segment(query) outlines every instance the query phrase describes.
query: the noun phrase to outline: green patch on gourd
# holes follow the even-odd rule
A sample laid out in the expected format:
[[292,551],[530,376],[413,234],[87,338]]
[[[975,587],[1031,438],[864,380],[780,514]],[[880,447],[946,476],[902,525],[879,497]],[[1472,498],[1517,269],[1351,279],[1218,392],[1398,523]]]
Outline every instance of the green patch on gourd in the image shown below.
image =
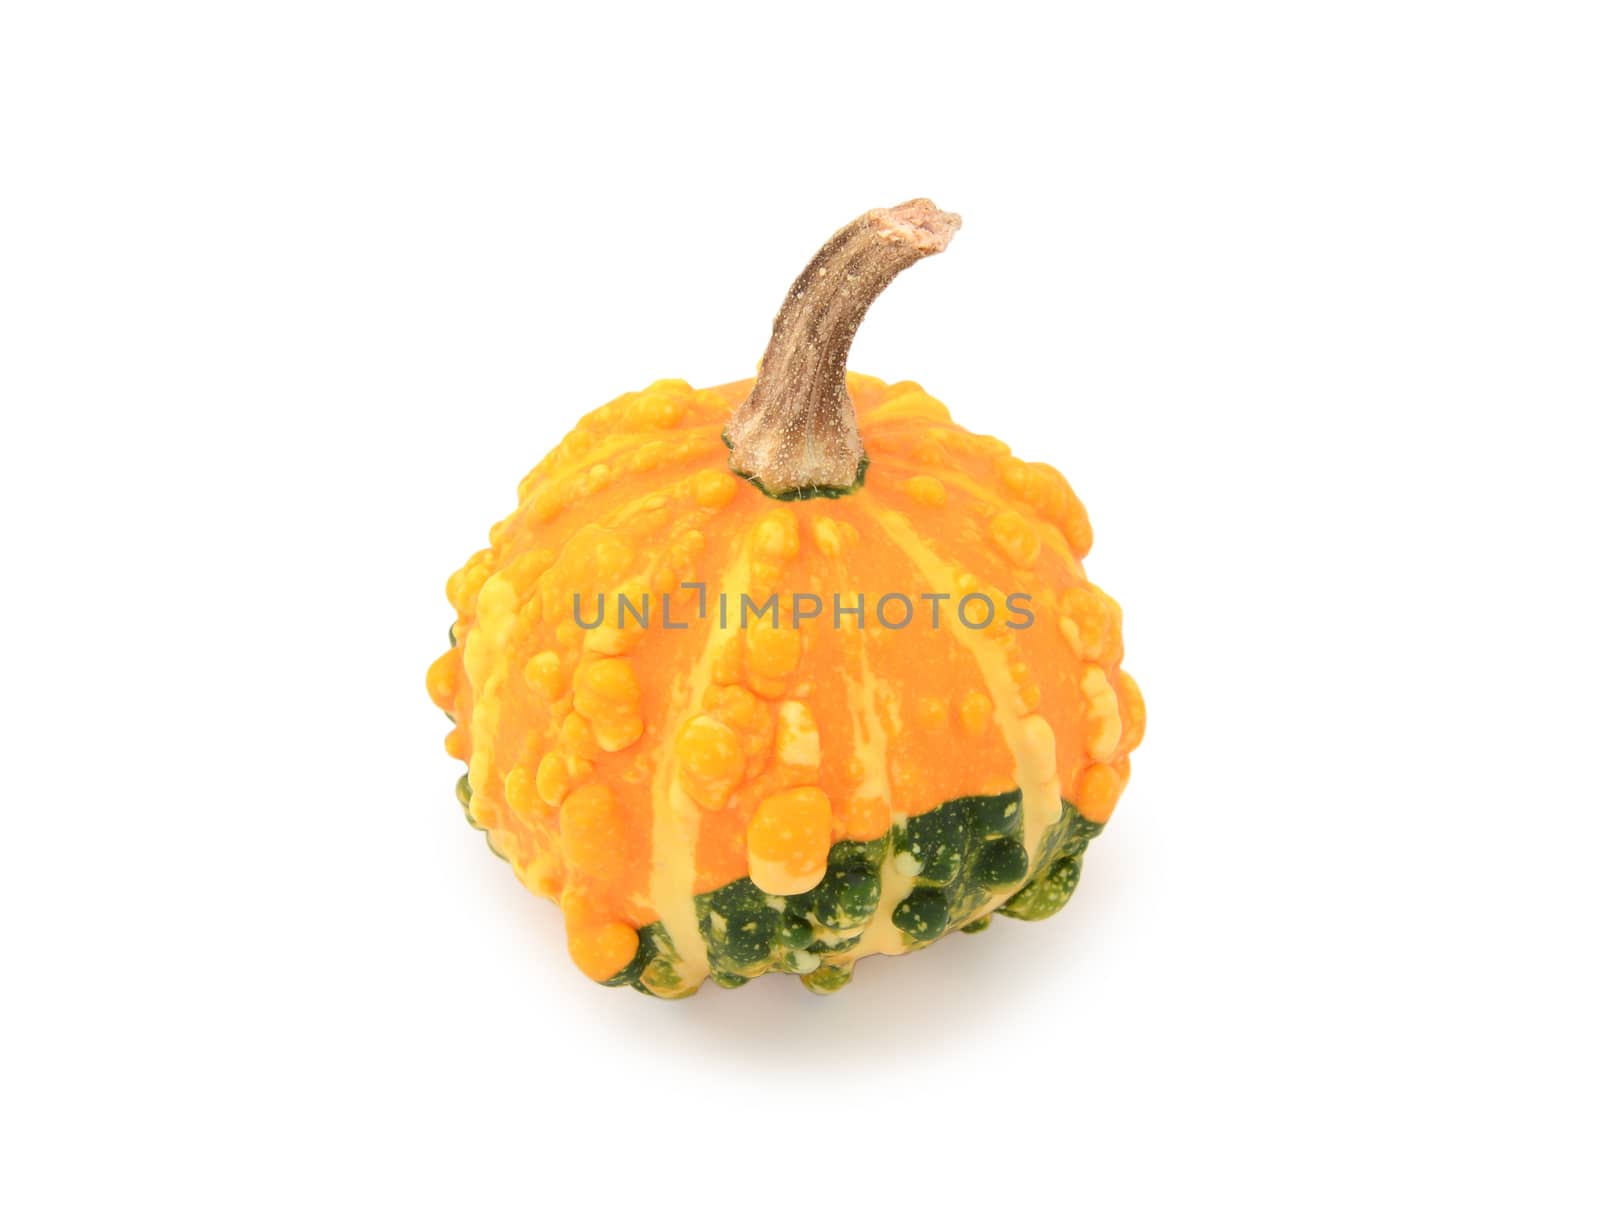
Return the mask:
[[621,972],[602,984],[609,985],[629,985],[642,992],[667,999],[683,997],[694,992],[685,982],[681,972],[681,958],[671,944],[670,936],[659,921],[639,930],[639,947],[632,962]]
[[893,842],[896,853],[896,864],[903,872],[914,875],[924,884],[945,885],[954,880],[960,873],[970,834],[969,814],[960,811],[948,812],[949,804],[938,810],[911,818],[894,827]]
[[[989,927],[992,911],[1019,919],[1035,920],[1059,911],[1077,886],[1084,850],[1101,829],[1064,801],[1061,819],[1045,831],[1032,866],[1022,842],[1023,816],[1019,791],[992,796],[956,798],[925,814],[896,822],[883,839],[839,842],[829,852],[827,873],[812,891],[787,897],[768,894],[745,877],[696,898],[696,912],[714,983],[732,989],[767,971],[794,973],[808,989],[824,994],[842,988],[851,978],[854,962],[848,956],[879,909],[886,860],[912,887],[888,912],[908,951],[921,948],[957,929],[972,934]],[[640,949],[630,966],[605,984],[629,985],[664,998],[690,994],[665,930],[657,923],[640,930]]]
[[[946,844],[936,871],[916,877],[918,889],[934,884],[942,886],[949,926],[960,926],[982,913],[1006,883],[1019,883],[1026,874],[1026,853],[1021,842],[1023,823],[1020,791],[1014,790],[994,796],[957,798],[924,816],[945,818],[943,822],[921,827],[924,836],[935,834]],[[908,948],[922,947],[945,934],[945,929],[927,936],[897,922]],[[908,841],[912,841],[910,827],[921,822],[920,816],[908,822]],[[897,855],[897,863],[907,857]],[[953,867],[953,875],[945,875]]]
[[882,839],[866,842],[846,841],[835,844],[829,854],[827,873],[815,888],[805,893],[782,898],[762,891],[746,877],[696,898],[697,917],[714,978],[719,973],[751,978],[774,968],[806,976],[815,971],[827,954],[848,950],[875,912],[881,893],[879,872],[887,843]]
[[800,979],[807,989],[815,993],[823,994],[835,992],[847,985],[853,976],[853,965],[823,965],[809,974],[802,975]]
[[974,854],[971,871],[974,879],[985,888],[992,890],[1021,882],[1028,873],[1029,861],[1026,850],[1020,842],[1012,838],[997,838],[985,842]]
[[1089,844],[1104,829],[1103,824],[1084,818],[1072,805],[1064,803],[1063,818],[1046,835],[1039,858],[1034,867],[1035,876],[997,910],[1000,914],[1028,921],[1037,921],[1058,912],[1072,896],[1081,876],[1082,858]]
[[816,939],[816,927],[803,916],[790,912],[778,929],[778,941],[787,948],[798,949],[805,948]]
[[894,925],[911,940],[924,943],[933,941],[945,933],[949,924],[949,905],[942,890],[932,885],[915,889],[893,909],[892,918]]
[[1067,856],[1059,859],[1000,908],[999,912],[1008,916],[1029,921],[1036,921],[1057,913],[1070,898],[1077,885],[1081,872],[1081,860],[1075,856]]

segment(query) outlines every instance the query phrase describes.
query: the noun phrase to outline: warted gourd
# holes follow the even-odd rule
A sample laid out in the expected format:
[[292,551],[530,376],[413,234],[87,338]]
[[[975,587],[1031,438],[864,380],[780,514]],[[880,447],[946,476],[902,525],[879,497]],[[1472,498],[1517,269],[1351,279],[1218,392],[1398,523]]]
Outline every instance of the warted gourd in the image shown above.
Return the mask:
[[1085,849],[1117,804],[1146,721],[1140,690],[1123,669],[1120,607],[1084,576],[1092,529],[1064,477],[960,426],[920,387],[845,372],[846,354],[867,307],[898,272],[947,246],[961,220],[919,200],[865,214],[826,243],[786,296],[756,379],[703,390],[668,379],[593,410],[521,483],[517,507],[448,583],[452,646],[428,671],[429,694],[454,720],[445,748],[468,766],[457,791],[469,819],[530,890],[561,905],[571,957],[590,979],[671,998],[694,992],[706,978],[730,988],[768,971],[796,974],[813,991],[839,989],[862,957],[918,950],[953,930],[980,931],[994,914],[1037,920],[1058,911],[1075,890]]

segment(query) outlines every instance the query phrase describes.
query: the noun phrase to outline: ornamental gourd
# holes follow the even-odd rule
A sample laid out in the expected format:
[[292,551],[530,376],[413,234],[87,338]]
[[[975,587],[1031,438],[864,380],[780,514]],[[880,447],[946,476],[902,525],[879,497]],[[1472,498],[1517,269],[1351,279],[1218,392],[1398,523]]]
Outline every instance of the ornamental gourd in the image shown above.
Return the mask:
[[846,354],[867,307],[900,270],[947,247],[961,220],[919,200],[865,214],[830,239],[789,290],[756,379],[703,390],[668,379],[591,411],[521,483],[517,507],[448,583],[452,646],[428,671],[430,697],[454,720],[445,748],[469,767],[457,790],[468,817],[530,890],[561,905],[571,958],[590,979],[671,998],[693,993],[706,978],[730,988],[768,971],[796,974],[814,992],[841,988],[861,957],[917,950],[953,930],[980,931],[995,913],[1031,921],[1057,912],[1075,891],[1084,850],[1113,812],[1146,720],[1139,688],[1122,669],[1121,609],[1083,573],[1092,529],[1064,477],[958,425],[921,387],[845,373]]

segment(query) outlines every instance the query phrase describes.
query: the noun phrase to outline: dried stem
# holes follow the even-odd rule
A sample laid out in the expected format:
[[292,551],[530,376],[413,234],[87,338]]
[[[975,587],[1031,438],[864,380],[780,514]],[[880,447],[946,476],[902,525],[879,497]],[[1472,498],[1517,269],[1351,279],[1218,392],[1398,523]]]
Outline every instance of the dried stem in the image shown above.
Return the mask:
[[944,251],[961,223],[959,216],[939,211],[928,199],[917,199],[899,206],[869,211],[834,235],[793,283],[775,320],[771,339],[750,396],[734,412],[724,434],[731,450],[730,466],[774,497],[840,495],[859,485],[866,460],[845,384],[846,361],[854,336],[869,306],[897,274],[924,257]]

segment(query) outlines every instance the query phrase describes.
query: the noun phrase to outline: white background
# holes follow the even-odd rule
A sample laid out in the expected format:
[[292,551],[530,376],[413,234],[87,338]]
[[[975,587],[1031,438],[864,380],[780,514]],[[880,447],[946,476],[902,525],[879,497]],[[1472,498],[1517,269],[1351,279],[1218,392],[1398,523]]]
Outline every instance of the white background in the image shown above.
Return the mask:
[[[0,22],[0,402],[4,409],[5,812],[0,857],[0,1203],[9,1208],[658,1208],[681,1199],[763,1207],[1593,1208],[1597,1195],[1595,414],[1600,401],[1600,38],[1588,4],[1336,4],[609,7],[453,4],[7,4]],[[893,286],[859,336],[856,369],[921,382],[964,422],[1066,472],[1098,530],[1088,571],[1125,605],[1128,664],[1147,692],[1151,724],[1129,790],[1065,914],[866,965],[832,1000],[779,978],[670,1005],[589,985],[567,961],[558,912],[528,896],[462,820],[422,672],[445,643],[444,579],[514,504],[516,482],[583,411],[662,376],[708,385],[751,374],[782,291],[819,242],[861,210],[925,194],[967,219],[951,251]]]

